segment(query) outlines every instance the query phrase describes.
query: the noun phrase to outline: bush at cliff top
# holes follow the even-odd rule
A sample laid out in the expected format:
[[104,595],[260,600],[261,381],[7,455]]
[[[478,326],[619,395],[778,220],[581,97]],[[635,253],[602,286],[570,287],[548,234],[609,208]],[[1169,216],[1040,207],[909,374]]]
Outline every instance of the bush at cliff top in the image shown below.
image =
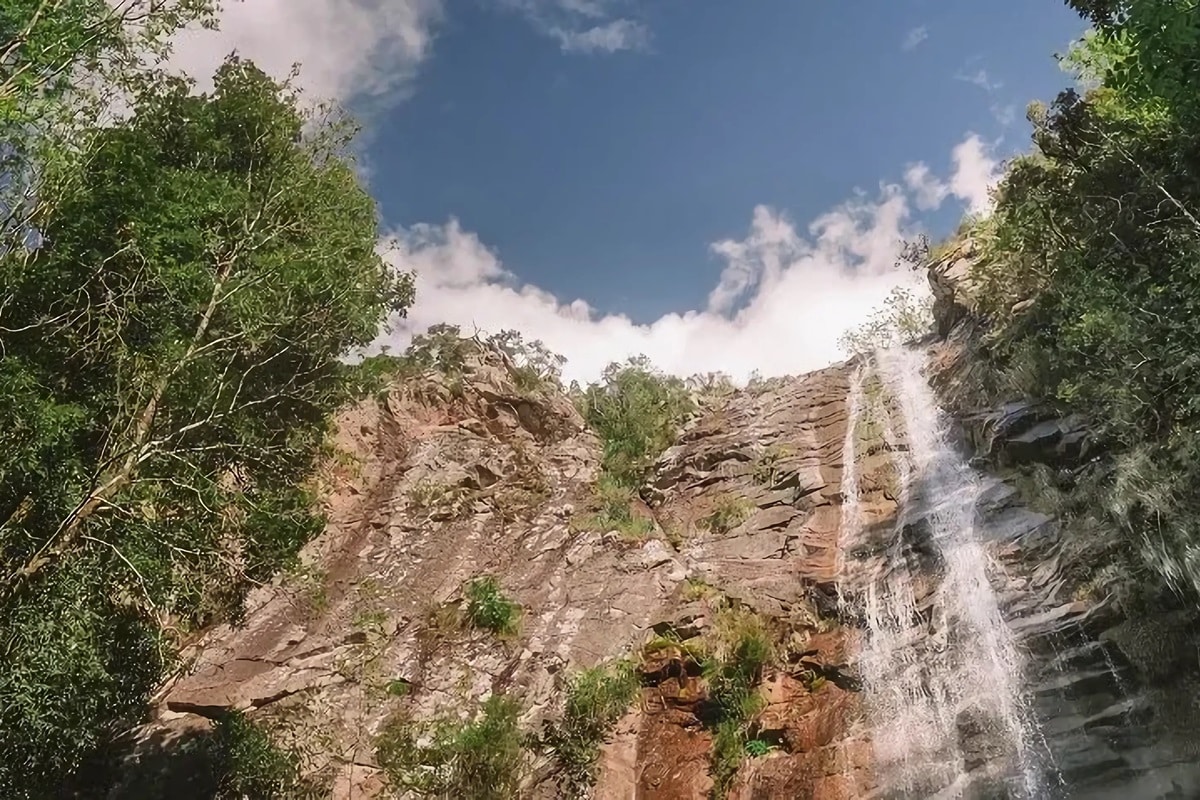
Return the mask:
[[614,482],[630,488],[638,488],[657,457],[674,442],[680,425],[695,408],[684,380],[665,375],[653,367],[644,356],[622,363],[611,363],[605,370],[601,381],[588,387],[580,399],[581,413],[603,441],[603,468]]

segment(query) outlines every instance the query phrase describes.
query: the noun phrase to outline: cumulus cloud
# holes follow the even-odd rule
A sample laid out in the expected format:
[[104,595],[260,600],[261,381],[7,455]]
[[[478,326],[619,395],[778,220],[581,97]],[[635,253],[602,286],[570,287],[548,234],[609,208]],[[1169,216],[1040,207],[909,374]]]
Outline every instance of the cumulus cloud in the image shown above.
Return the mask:
[[1001,166],[989,151],[990,149],[979,136],[972,134],[954,148],[952,155],[954,167],[950,182],[950,190],[953,195],[963,200],[971,213],[980,214],[989,210],[992,202],[990,192],[1000,178]]
[[902,50],[907,52],[915,49],[928,38],[928,30],[926,26],[922,25],[911,29],[907,32],[901,44]]
[[582,300],[564,301],[537,287],[522,283],[503,265],[500,256],[454,219],[440,225],[424,224],[396,230],[383,245],[386,256],[397,269],[415,272],[418,301],[378,345],[401,351],[415,333],[441,321],[490,332],[514,328],[567,356],[566,379],[594,380],[609,362],[643,353],[664,370],[683,375],[722,370],[743,381],[755,369],[766,375],[790,374],[818,368],[842,357],[836,342],[843,332],[866,318],[900,282],[922,291],[922,277],[893,268],[902,239],[912,234],[912,207],[929,208],[953,196],[975,209],[986,203],[986,190],[997,169],[981,139],[971,135],[952,152],[953,172],[944,182],[923,165],[906,173],[906,185],[884,184],[875,194],[860,193],[801,228],[776,208],[756,207],[744,237],[716,242],[710,246],[725,266],[703,309],[667,314],[648,324],[639,324],[622,314],[601,314]]
[[936,176],[927,164],[920,162],[909,165],[904,174],[905,184],[911,193],[918,209],[931,210],[940,206],[950,195],[963,202],[969,212],[976,214],[987,212],[991,204],[990,191],[1000,178],[1000,163],[992,156],[990,147],[977,134],[970,134],[954,148],[951,155],[953,170],[948,180],[944,181]]
[[617,52],[649,49],[652,32],[642,23],[617,13],[624,0],[497,0],[502,7],[521,13],[540,33],[558,41],[561,50],[566,53],[612,54]]
[[286,77],[296,62],[300,63],[299,84],[310,96],[344,101],[352,99],[396,100],[408,95],[418,68],[431,51],[435,27],[442,17],[442,0],[225,0],[216,31],[192,28],[177,35],[169,65],[194,77],[206,87],[215,69],[231,51],[250,59],[276,78]]

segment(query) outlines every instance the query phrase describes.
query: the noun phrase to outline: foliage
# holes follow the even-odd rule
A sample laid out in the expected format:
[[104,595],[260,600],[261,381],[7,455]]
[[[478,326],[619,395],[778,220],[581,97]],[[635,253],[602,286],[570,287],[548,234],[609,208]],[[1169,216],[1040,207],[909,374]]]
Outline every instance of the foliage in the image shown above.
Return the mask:
[[1195,492],[1200,473],[1200,329],[1193,322],[1200,308],[1200,151],[1200,102],[1195,91],[1200,38],[1194,5],[1158,0],[1072,1],[1071,5],[1097,22],[1098,30],[1076,45],[1066,62],[1091,88],[1063,91],[1050,106],[1030,107],[1035,151],[1012,162],[996,194],[996,208],[978,232],[984,258],[978,269],[980,304],[992,323],[989,354],[1010,389],[1031,393],[1089,417],[1117,462],[1100,504],[1174,587],[1200,590],[1200,505]]
[[720,497],[709,514],[701,520],[701,525],[710,532],[716,535],[723,535],[739,525],[749,516],[753,509],[752,505],[744,498],[737,495],[728,494]]
[[1193,3],[1174,0],[1068,0],[1068,4],[1095,23],[1096,29],[1087,45],[1084,57],[1075,61],[1089,67],[1092,75],[1132,104],[1165,108],[1183,125],[1194,124],[1200,117],[1200,100],[1194,90],[1200,79],[1200,12]]
[[774,644],[760,616],[744,611],[725,609],[717,616],[715,636],[716,645],[704,664],[704,676],[709,688],[708,721],[715,731],[709,767],[714,780],[712,798],[724,798],[746,751],[752,719],[762,710],[764,700],[758,690],[764,668],[774,659]]
[[755,482],[768,488],[772,488],[786,473],[780,467],[780,462],[794,455],[791,448],[783,444],[775,444],[766,448],[759,454],[754,463],[753,478]]
[[606,532],[615,530],[626,539],[637,541],[642,539],[653,531],[654,525],[652,521],[642,516],[634,514],[632,509],[637,496],[633,489],[620,483],[607,473],[602,473],[594,486],[593,498],[598,509],[595,514],[585,518],[582,523],[585,527]]
[[624,363],[613,363],[606,368],[601,382],[588,387],[581,399],[581,414],[603,440],[603,470],[615,484],[636,490],[656,458],[673,443],[680,425],[695,408],[683,380],[661,374],[643,356]]
[[498,583],[494,577],[486,576],[471,581],[467,586],[465,592],[468,603],[466,611],[466,617],[469,623],[475,627],[491,631],[502,636],[507,636],[516,633],[521,614],[521,607],[503,594]]
[[213,0],[86,0],[2,0],[0,8],[0,160],[0,252],[23,248],[36,240],[43,225],[57,213],[63,187],[77,185],[93,139],[116,97],[131,92],[144,77],[141,65],[165,54],[170,34],[189,22],[212,25]]
[[921,337],[932,329],[932,298],[927,294],[918,294],[910,288],[901,285],[893,288],[881,306],[875,309],[869,318],[857,327],[843,333],[839,340],[839,347],[848,355],[866,353]]
[[541,340],[526,341],[520,333],[514,330],[504,330],[486,338],[486,345],[502,355],[515,385],[522,391],[534,391],[550,388],[562,389],[561,378],[565,357],[549,350]]
[[299,761],[295,754],[282,750],[272,743],[267,734],[238,712],[230,712],[218,721],[211,736],[203,739],[199,745],[208,768],[207,775],[197,776],[197,781],[213,784],[212,800],[240,800],[247,797],[295,800],[307,797],[314,799],[324,794],[321,787],[301,777]]
[[763,739],[756,738],[746,741],[744,749],[747,755],[754,757],[761,757],[766,755],[771,751],[772,747],[770,743]]
[[[239,712],[227,712],[218,719],[210,730],[183,734],[161,750],[148,750],[135,762],[122,765],[119,794],[132,797],[170,797],[182,800],[244,800],[250,798],[269,800],[320,800],[330,795],[329,776],[303,776],[300,756],[273,743],[270,733]],[[80,780],[87,783],[75,797],[97,797],[108,796],[93,783],[95,775]]]
[[396,796],[411,792],[424,797],[451,798],[477,798],[481,800],[506,800],[515,797],[526,761],[523,746],[523,737],[518,726],[521,709],[517,700],[501,695],[493,695],[485,701],[481,713],[473,721],[465,722],[445,718],[423,723],[395,717],[386,724],[376,741],[376,756]]
[[170,643],[158,640],[163,621],[187,628],[237,616],[245,589],[291,563],[297,550],[323,527],[306,486],[325,438],[329,417],[346,395],[339,356],[372,340],[387,314],[402,312],[413,296],[410,276],[393,274],[376,252],[377,211],[343,154],[351,129],[339,121],[302,114],[292,91],[243,61],[231,58],[216,74],[214,91],[199,96],[181,79],[152,75],[138,81],[127,118],[87,133],[85,157],[70,161],[73,173],[40,185],[37,245],[0,251],[0,423],[9,434],[0,459],[0,626],[6,637],[0,660],[0,730],[6,756],[0,767],[0,794],[9,797],[44,796],[133,715],[171,658]]
[[723,372],[708,372],[693,375],[686,379],[685,384],[698,406],[708,406],[717,404],[731,397],[736,391],[736,387],[731,376]]
[[376,393],[397,377],[413,377],[430,371],[460,381],[469,370],[472,356],[481,357],[489,351],[501,360],[518,390],[529,392],[561,387],[561,370],[566,358],[551,351],[539,340],[528,341],[516,330],[504,330],[481,339],[478,334],[466,337],[459,326],[441,323],[413,336],[409,345],[401,357],[383,353],[365,358],[350,370],[359,396]]
[[570,680],[562,720],[548,725],[543,738],[554,754],[560,768],[560,784],[567,797],[584,797],[595,780],[595,767],[601,743],[637,696],[640,686],[638,675],[632,663],[621,661],[611,665],[600,665],[580,672]]

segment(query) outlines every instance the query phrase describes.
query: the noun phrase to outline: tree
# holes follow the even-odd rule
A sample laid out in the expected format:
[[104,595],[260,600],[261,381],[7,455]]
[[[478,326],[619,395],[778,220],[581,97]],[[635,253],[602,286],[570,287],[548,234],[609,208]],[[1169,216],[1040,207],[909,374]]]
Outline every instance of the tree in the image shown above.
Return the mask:
[[1066,90],[1048,107],[1032,108],[1034,152],[1012,161],[997,191],[995,209],[978,240],[983,257],[976,270],[979,304],[990,326],[984,351],[1012,392],[1034,395],[1091,419],[1100,444],[1112,453],[1112,471],[1092,473],[1097,487],[1087,510],[1127,533],[1155,573],[1177,590],[1200,591],[1200,573],[1194,555],[1200,536],[1200,507],[1194,490],[1200,478],[1200,333],[1193,320],[1200,311],[1200,284],[1195,267],[1200,256],[1200,102],[1195,93],[1200,51],[1200,13],[1195,4],[1156,0],[1118,0],[1114,2],[1070,2],[1098,26],[1065,59],[1087,86],[1085,91]]
[[933,322],[931,298],[927,295],[917,295],[908,287],[896,286],[889,294],[881,306],[873,310],[871,316],[857,327],[844,332],[839,340],[839,347],[848,355],[871,352],[877,349],[913,340],[931,331]]
[[78,179],[44,186],[54,212],[40,220],[41,246],[7,250],[0,258],[0,424],[12,435],[0,458],[0,620],[6,641],[0,653],[0,795],[43,797],[142,702],[171,653],[157,634],[164,623],[187,626],[236,614],[244,590],[286,564],[321,525],[305,487],[332,413],[344,397],[345,373],[338,356],[372,341],[387,314],[402,313],[412,300],[412,277],[393,273],[377,253],[377,214],[343,153],[351,128],[335,119],[302,115],[294,93],[236,57],[218,71],[213,92],[197,96],[188,81],[151,74],[139,81],[129,119],[94,133]]
[[214,0],[0,0],[0,143],[0,249],[24,246],[39,221],[53,211],[48,205],[54,193],[46,190],[46,182],[61,181],[79,173],[74,167],[87,150],[86,137],[97,131],[96,121],[111,108],[115,100],[129,92],[142,63],[167,54],[170,34],[190,21],[213,26]]
[[1200,78],[1200,5],[1176,0],[1068,0],[1068,5],[1095,24],[1097,33],[1091,48],[1104,50],[1102,78],[1104,85],[1125,95],[1129,101],[1144,105],[1165,106],[1187,123],[1194,123],[1200,116],[1200,98],[1194,90]]

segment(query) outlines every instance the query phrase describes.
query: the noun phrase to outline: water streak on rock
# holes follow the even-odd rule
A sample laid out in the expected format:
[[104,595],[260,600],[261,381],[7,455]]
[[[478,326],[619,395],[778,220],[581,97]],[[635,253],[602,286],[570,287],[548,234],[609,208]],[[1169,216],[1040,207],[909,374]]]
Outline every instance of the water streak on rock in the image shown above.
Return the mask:
[[881,793],[886,797],[954,797],[989,786],[1013,796],[1041,797],[1033,743],[1037,741],[1023,697],[1023,658],[1002,613],[988,573],[998,567],[990,560],[978,531],[976,507],[983,486],[953,445],[950,420],[939,407],[922,371],[925,355],[918,350],[898,349],[879,354],[876,367],[885,399],[879,398],[885,447],[892,452],[898,483],[900,509],[876,573],[864,589],[863,616],[867,633],[861,660]]

